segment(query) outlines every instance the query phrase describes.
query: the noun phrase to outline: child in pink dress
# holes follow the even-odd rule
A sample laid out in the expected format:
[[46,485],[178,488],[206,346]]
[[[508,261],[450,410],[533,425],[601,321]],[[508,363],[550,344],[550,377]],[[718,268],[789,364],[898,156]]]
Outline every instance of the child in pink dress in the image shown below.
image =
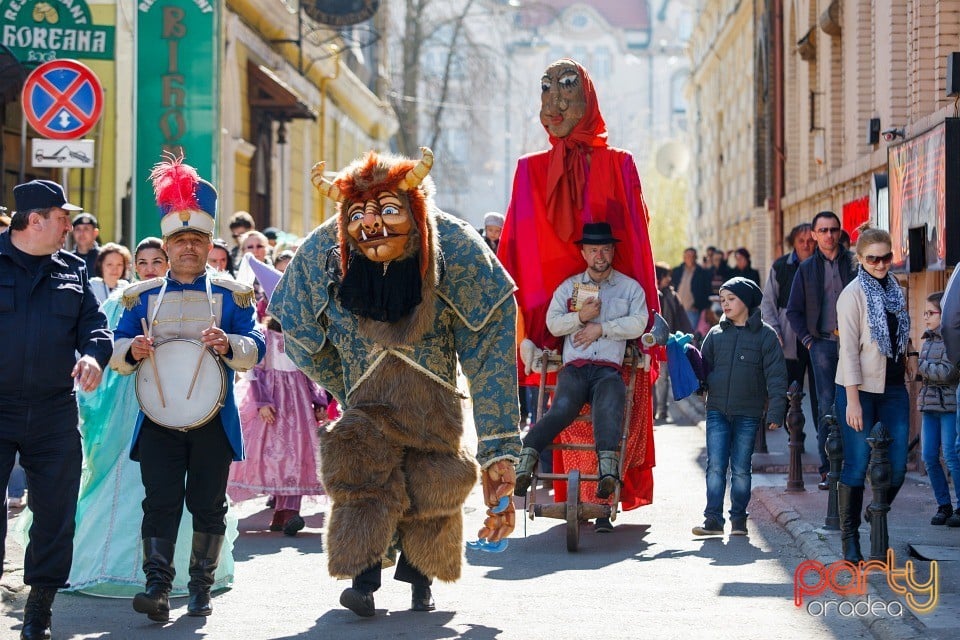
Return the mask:
[[298,369],[284,352],[284,337],[277,322],[268,316],[265,330],[266,352],[264,359],[253,369],[251,376],[238,382],[236,387],[240,403],[240,416],[246,448],[246,460],[231,465],[228,493],[234,500],[244,500],[259,494],[274,495],[274,514],[270,531],[281,531],[293,537],[306,525],[300,514],[302,495],[324,495],[317,467],[317,433],[318,415],[326,415],[327,394]]

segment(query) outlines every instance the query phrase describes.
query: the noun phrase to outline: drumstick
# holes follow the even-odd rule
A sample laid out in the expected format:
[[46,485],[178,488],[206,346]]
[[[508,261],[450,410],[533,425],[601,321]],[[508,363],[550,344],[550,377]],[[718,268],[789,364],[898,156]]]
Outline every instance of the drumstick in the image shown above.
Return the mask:
[[[189,400],[190,398],[199,374],[203,361],[204,354],[207,347],[202,346],[200,353],[186,398]],[[210,323],[207,329],[215,327],[215,316],[211,316]]]
[[[165,401],[157,365],[152,353],[147,356],[152,366],[152,367],[157,388],[162,407],[165,408]],[[148,326],[146,318],[141,318],[141,325],[145,337],[150,338]]]

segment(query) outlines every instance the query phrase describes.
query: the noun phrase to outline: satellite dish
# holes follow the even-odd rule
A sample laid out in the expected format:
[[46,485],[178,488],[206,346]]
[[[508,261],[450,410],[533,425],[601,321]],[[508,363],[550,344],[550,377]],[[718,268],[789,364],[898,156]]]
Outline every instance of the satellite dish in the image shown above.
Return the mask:
[[669,179],[674,179],[685,173],[689,165],[690,159],[690,154],[686,146],[680,142],[676,141],[671,141],[661,146],[656,154],[656,168],[662,175]]

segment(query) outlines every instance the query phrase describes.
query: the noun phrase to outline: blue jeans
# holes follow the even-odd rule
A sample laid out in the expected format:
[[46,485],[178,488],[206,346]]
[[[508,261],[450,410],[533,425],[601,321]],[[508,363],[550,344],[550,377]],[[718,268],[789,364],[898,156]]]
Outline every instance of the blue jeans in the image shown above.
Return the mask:
[[957,417],[956,412],[938,413],[924,411],[922,415],[922,456],[935,497],[939,506],[952,504],[946,477],[940,462],[941,449],[954,486],[954,493],[960,506],[960,459],[956,447],[957,431],[956,427]]
[[849,427],[846,421],[847,398],[845,388],[836,384],[836,405],[838,422],[841,427],[843,447],[843,464],[840,480],[843,484],[854,487],[863,487],[871,452],[871,447],[867,440],[875,424],[881,420],[886,427],[892,440],[889,451],[889,457],[892,468],[891,486],[900,486],[904,482],[908,445],[909,423],[909,399],[904,383],[887,386],[882,394],[859,391],[859,398],[862,409],[864,429],[858,432]]
[[523,441],[524,447],[531,447],[540,452],[548,445],[568,426],[575,420],[585,403],[590,402],[596,451],[619,451],[626,395],[626,388],[620,372],[611,366],[591,365],[581,366],[565,366],[559,371],[553,401],[550,408],[538,422],[530,428]]
[[722,525],[724,521],[722,514],[728,466],[731,472],[730,495],[731,502],[730,515],[731,519],[743,519],[747,517],[746,508],[750,500],[751,488],[751,462],[757,430],[761,421],[759,417],[728,416],[719,411],[711,410],[706,413],[706,433],[707,455],[706,486],[707,505],[704,513],[705,517],[714,519]]
[[[820,458],[820,465],[819,470],[821,474],[829,472],[829,462],[826,454],[825,447],[828,431],[824,422],[824,416],[834,413],[835,396],[837,387],[835,380],[838,361],[838,343],[834,341],[821,339],[814,339],[809,349],[810,365],[813,370],[818,405],[817,428],[817,446]],[[836,413],[845,413],[840,411],[838,406]],[[841,424],[840,416],[836,416]]]
[[19,465],[19,454],[18,454],[12,470],[10,476],[7,487],[7,498],[23,498],[26,490],[26,477],[24,469]]

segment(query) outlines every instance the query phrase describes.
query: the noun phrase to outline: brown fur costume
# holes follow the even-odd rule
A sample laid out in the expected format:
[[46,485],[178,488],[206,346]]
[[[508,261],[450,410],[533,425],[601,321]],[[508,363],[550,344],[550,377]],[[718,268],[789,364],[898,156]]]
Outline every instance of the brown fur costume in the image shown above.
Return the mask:
[[[337,577],[353,577],[385,556],[396,531],[406,560],[427,576],[450,582],[460,577],[462,552],[462,507],[478,479],[478,466],[472,456],[462,450],[463,420],[460,398],[444,385],[413,369],[397,357],[391,356],[372,369],[347,400],[343,417],[320,437],[323,482],[332,502],[326,538],[330,574]],[[394,324],[365,318],[359,319],[359,330],[368,340],[388,348],[416,344],[437,322],[438,249],[436,228],[428,210],[433,187],[429,179],[410,191],[399,191],[396,187],[416,162],[391,156],[371,154],[348,167],[336,181],[342,195],[339,234],[342,274],[347,270],[348,256],[364,260],[355,241],[347,234],[345,213],[352,202],[368,200],[387,190],[397,194],[413,217],[415,229],[410,233],[402,259],[418,258],[422,280],[422,302],[407,316]]]

